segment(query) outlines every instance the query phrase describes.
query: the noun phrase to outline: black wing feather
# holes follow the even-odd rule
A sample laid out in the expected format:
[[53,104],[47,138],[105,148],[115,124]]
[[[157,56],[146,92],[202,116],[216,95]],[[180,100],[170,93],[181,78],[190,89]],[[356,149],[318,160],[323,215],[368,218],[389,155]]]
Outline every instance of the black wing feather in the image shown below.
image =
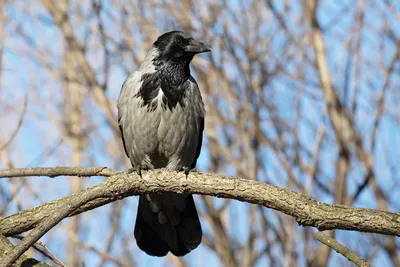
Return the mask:
[[202,117],[200,122],[199,133],[199,139],[196,154],[193,162],[191,166],[191,170],[192,169],[196,167],[197,160],[200,154],[201,149],[202,145],[203,138],[204,124],[204,117]]
[[122,125],[120,123],[120,116],[118,116],[118,121],[119,127],[121,134],[123,144],[125,152],[128,158],[129,158],[129,156],[127,150],[125,141],[123,132]]

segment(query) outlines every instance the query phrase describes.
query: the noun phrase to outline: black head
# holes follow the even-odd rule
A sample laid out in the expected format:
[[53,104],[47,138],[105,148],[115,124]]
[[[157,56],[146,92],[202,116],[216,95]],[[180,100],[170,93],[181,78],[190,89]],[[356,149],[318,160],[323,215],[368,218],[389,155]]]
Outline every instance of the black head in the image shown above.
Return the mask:
[[159,50],[160,56],[168,60],[185,60],[183,61],[191,60],[195,54],[212,51],[212,48],[208,45],[202,42],[196,40],[189,34],[185,32],[177,31],[172,31],[164,34],[160,36],[154,44],[154,46]]

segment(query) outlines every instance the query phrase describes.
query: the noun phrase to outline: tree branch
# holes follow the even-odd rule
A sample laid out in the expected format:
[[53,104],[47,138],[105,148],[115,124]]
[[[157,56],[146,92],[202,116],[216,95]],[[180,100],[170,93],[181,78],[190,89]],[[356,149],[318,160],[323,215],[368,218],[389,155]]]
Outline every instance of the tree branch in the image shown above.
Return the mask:
[[[141,179],[136,173],[129,174],[121,173],[107,168],[106,174],[116,173],[104,182],[73,195],[9,216],[0,218],[0,233],[6,236],[19,234],[37,227],[41,221],[58,212],[73,199],[86,199],[87,203],[67,215],[72,216],[129,196],[150,193],[170,192],[199,194],[234,199],[274,209],[295,218],[300,225],[316,227],[320,230],[340,229],[400,236],[400,213],[395,213],[384,211],[340,205],[332,205],[318,202],[308,197],[283,188],[279,188],[265,183],[210,173],[191,172],[186,180],[185,174],[162,169],[144,172]],[[99,168],[88,168],[62,167],[66,174],[75,176],[79,173],[86,176],[102,174]],[[35,169],[26,169],[4,170],[0,171],[0,177],[21,175],[31,176],[35,174]],[[54,169],[62,170],[58,168],[37,168],[37,176],[47,175],[44,170],[48,171],[48,175],[53,176],[62,174]]]
[[[32,247],[37,251],[43,255],[43,256],[52,261],[56,264],[63,267],[67,267],[62,261],[57,258],[53,252],[49,249],[47,245],[41,242],[36,242]],[[21,235],[15,235],[17,236],[12,236],[12,238],[19,239],[21,240],[25,237]],[[1,252],[0,254],[1,256]]]
[[30,232],[21,242],[16,245],[14,249],[9,252],[4,258],[4,260],[0,264],[1,267],[6,267],[10,266],[27,250],[35,243],[46,233],[63,219],[69,216],[76,209],[90,201],[102,196],[105,192],[105,188],[100,186],[96,186],[85,190],[73,195],[64,201],[57,211],[50,214],[38,223],[37,227]]
[[[29,258],[25,256],[21,256],[14,264],[15,267],[20,266],[29,267],[33,266],[38,267],[51,267],[50,265],[40,262],[32,258]],[[13,245],[7,238],[0,234],[0,258],[3,259],[3,255],[4,255],[9,251],[11,251],[14,247]]]
[[317,240],[331,248],[335,250],[336,252],[341,254],[350,261],[357,265],[358,266],[363,267],[367,267],[371,266],[370,264],[363,259],[359,257],[354,253],[351,251],[346,247],[342,245],[334,239],[326,235],[321,232],[317,232],[316,235]]
[[59,176],[77,176],[81,177],[94,176],[105,176],[107,177],[119,173],[115,170],[113,170],[106,167],[90,167],[86,168],[74,167],[55,167],[51,168],[24,168],[10,169],[0,170],[0,178],[22,177],[31,176],[47,176],[52,178]]

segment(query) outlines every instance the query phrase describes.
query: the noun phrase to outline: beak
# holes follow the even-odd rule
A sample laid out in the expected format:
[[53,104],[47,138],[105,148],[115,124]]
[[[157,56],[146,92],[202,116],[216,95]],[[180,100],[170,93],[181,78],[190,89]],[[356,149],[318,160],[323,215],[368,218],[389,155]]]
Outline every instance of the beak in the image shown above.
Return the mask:
[[212,51],[212,49],[209,45],[199,41],[195,40],[191,40],[189,44],[185,47],[185,51],[191,53],[196,53],[194,54],[200,53]]

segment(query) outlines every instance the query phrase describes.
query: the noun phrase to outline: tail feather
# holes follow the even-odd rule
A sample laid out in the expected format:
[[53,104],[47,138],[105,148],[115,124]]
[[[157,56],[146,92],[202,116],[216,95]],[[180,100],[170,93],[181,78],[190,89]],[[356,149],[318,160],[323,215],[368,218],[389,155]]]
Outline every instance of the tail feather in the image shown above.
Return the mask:
[[[148,254],[152,256],[156,256],[160,257],[164,256],[168,253],[169,249],[167,245],[159,236],[156,230],[150,226],[157,222],[156,216],[154,219],[150,216],[144,216],[150,211],[149,202],[143,197],[145,196],[140,196],[139,201],[138,211],[135,225],[134,234],[137,244],[140,249],[144,251]],[[147,217],[147,220],[152,219],[154,220],[152,222],[147,222],[144,217]]]
[[[192,195],[185,196],[180,194],[178,201],[185,202],[181,205],[184,209],[179,208],[179,221],[173,223],[169,222],[161,224],[159,220],[158,213],[153,211],[150,207],[150,201],[144,196],[140,196],[139,204],[134,234],[139,248],[151,256],[165,256],[169,251],[176,256],[184,256],[200,244],[202,237],[202,231],[200,222]],[[176,205],[176,195],[174,203],[170,203],[171,197],[164,194],[156,197],[165,199],[162,203],[161,212],[166,212],[171,209],[171,205]]]

